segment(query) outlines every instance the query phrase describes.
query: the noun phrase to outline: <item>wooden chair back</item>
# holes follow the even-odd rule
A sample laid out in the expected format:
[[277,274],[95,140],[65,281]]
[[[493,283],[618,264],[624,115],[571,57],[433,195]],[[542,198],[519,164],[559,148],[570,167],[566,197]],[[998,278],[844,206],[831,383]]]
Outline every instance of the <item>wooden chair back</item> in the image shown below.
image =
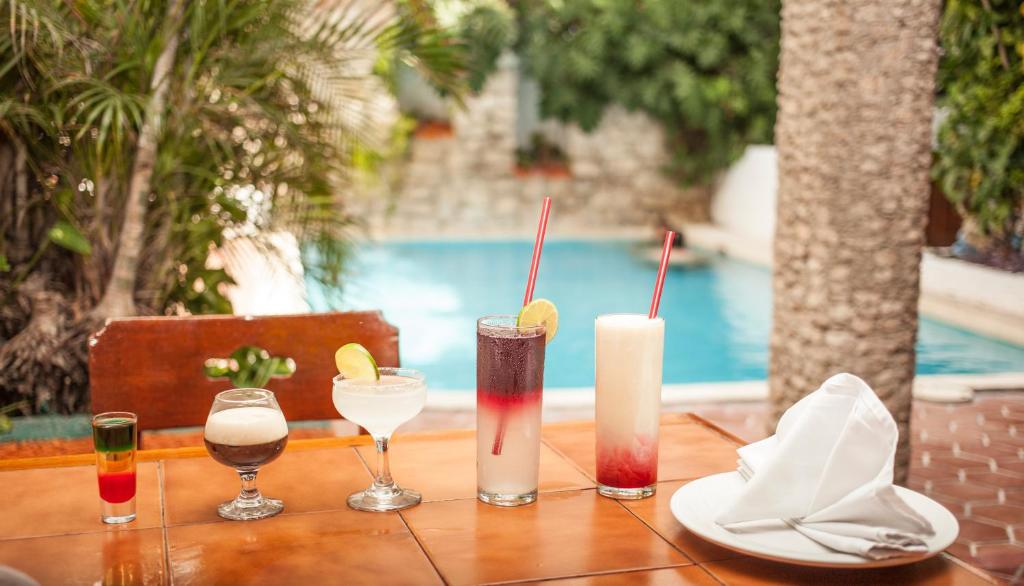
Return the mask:
[[398,329],[384,320],[379,310],[275,316],[212,316],[124,318],[111,320],[89,340],[89,366],[92,412],[129,411],[138,414],[140,431],[204,425],[215,394],[234,387],[230,380],[210,380],[203,369],[208,359],[228,357],[241,346],[252,345],[265,349],[273,356],[291,357],[296,363],[295,373],[289,378],[273,378],[265,386],[275,394],[288,421],[340,418],[332,402],[332,379],[337,373],[334,358],[335,350],[344,343],[357,342],[366,347],[381,366],[399,366]]

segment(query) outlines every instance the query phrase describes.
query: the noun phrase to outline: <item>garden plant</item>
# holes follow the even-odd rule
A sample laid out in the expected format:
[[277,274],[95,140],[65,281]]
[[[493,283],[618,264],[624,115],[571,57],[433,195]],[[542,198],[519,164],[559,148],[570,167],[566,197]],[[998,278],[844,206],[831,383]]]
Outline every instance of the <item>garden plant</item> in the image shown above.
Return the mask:
[[457,95],[464,84],[462,47],[436,25],[430,8],[422,2],[316,4],[299,0],[243,1],[97,1],[17,0],[0,5],[0,220],[0,406],[28,398],[33,412],[75,412],[87,407],[86,339],[108,318],[130,315],[231,312],[222,286],[231,282],[228,273],[208,262],[214,251],[229,238],[245,237],[268,253],[275,253],[273,234],[287,230],[299,241],[308,277],[338,285],[352,221],[344,206],[346,187],[359,153],[375,148],[374,100],[387,86],[374,72],[377,59],[401,59],[414,66],[434,85]]

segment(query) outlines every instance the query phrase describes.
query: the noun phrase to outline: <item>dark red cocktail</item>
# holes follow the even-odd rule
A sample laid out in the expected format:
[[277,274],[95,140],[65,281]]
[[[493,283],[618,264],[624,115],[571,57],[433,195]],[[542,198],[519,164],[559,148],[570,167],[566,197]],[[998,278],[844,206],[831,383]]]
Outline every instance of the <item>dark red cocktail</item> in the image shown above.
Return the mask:
[[536,499],[538,480],[541,413],[546,332],[544,326],[517,327],[515,316],[493,316],[479,319],[477,326],[477,407],[478,495],[482,501],[492,504],[512,506],[530,503]]

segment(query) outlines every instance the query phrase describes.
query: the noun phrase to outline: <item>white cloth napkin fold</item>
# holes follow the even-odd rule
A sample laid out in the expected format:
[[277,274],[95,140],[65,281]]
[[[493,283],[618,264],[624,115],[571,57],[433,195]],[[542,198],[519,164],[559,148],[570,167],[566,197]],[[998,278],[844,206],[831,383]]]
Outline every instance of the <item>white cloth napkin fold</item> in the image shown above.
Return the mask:
[[738,449],[740,474],[748,481],[735,500],[720,512],[716,522],[724,526],[765,519],[782,519],[805,536],[835,550],[874,559],[927,552],[925,539],[934,535],[931,523],[899,497],[892,486],[894,459],[898,436],[896,423],[872,389],[861,378],[846,373],[833,376],[818,389],[791,407],[781,418],[774,436]]

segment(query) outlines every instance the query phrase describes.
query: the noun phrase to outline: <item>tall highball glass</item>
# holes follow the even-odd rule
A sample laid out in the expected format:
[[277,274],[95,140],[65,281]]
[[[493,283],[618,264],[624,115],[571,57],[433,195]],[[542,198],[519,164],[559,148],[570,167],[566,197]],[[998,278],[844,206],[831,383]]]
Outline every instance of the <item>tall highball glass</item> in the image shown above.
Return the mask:
[[545,326],[518,326],[516,316],[487,316],[477,321],[477,472],[478,498],[485,503],[501,506],[516,506],[532,503],[537,499],[543,382],[546,339]]
[[598,492],[603,496],[620,499],[638,499],[654,495],[657,480],[659,427],[664,337],[664,319],[638,314],[600,315],[595,321],[596,356],[596,445]]

